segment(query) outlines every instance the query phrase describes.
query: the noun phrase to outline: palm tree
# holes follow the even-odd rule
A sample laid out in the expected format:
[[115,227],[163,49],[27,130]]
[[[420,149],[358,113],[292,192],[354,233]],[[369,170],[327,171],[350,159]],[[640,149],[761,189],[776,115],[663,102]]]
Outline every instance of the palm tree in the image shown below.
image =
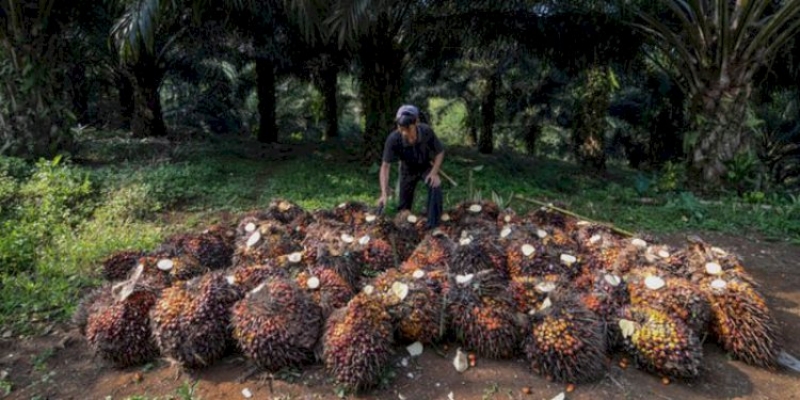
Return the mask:
[[684,138],[684,146],[688,152],[688,164],[691,180],[699,184],[703,183],[713,187],[720,185],[728,164],[741,152],[748,148],[749,137],[745,122],[747,108],[753,89],[753,76],[761,68],[771,62],[778,52],[800,29],[800,0],[789,0],[780,2],[761,0],[714,1],[704,0],[662,0],[658,3],[667,10],[664,14],[640,7],[636,8],[636,27],[653,39],[653,45],[660,49],[668,63],[664,68],[668,71],[674,71],[674,76],[689,99],[691,130]]

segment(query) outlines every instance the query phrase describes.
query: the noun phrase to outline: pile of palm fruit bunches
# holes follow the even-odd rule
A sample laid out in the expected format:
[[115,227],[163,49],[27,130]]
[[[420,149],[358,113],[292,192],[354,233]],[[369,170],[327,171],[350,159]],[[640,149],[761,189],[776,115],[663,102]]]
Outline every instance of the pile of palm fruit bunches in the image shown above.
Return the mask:
[[206,367],[233,351],[243,355],[256,367],[270,372],[321,362],[339,385],[356,392],[376,385],[402,345],[441,343],[461,347],[470,354],[492,359],[525,358],[533,372],[553,381],[573,385],[602,379],[615,353],[624,353],[612,362],[639,367],[666,380],[696,378],[702,369],[702,341],[713,339],[735,359],[764,368],[776,368],[780,347],[776,325],[756,283],[735,255],[696,239],[679,249],[621,235],[605,225],[585,222],[545,208],[521,215],[490,202],[465,202],[444,213],[439,229],[426,233],[424,218],[403,211],[392,217],[373,214],[367,205],[355,202],[310,212],[286,200],[274,199],[266,209],[243,215],[236,226],[212,226],[202,233],[173,236],[152,252],[120,251],[103,261],[103,273],[109,282],[85,296],[73,318],[95,353],[116,367],[126,367],[164,357],[188,370]]

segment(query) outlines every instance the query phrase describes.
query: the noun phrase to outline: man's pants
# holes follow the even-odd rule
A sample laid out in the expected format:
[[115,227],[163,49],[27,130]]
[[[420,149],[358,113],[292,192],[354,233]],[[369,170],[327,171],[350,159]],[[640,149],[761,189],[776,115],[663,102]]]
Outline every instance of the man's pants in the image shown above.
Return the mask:
[[[405,210],[411,210],[413,203],[415,190],[418,182],[423,181],[430,171],[420,174],[413,174],[405,172],[401,173],[398,211]],[[441,184],[435,188],[426,183],[428,189],[427,204],[427,228],[430,229],[438,227],[443,211],[443,197]]]

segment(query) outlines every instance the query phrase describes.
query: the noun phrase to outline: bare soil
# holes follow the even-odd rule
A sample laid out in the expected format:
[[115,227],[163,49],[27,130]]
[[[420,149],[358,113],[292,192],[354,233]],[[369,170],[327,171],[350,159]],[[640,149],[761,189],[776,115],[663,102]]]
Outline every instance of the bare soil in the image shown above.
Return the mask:
[[[0,339],[0,382],[11,383],[11,392],[3,398],[4,388],[0,385],[0,399],[126,399],[133,396],[164,399],[185,399],[180,390],[192,391],[195,399],[244,399],[243,390],[248,389],[254,399],[338,399],[336,389],[320,365],[306,367],[301,371],[282,373],[270,379],[262,374],[241,379],[251,369],[244,357],[232,355],[205,370],[190,375],[162,360],[147,366],[121,370],[113,369],[93,357],[83,338],[70,326],[54,326],[49,334],[36,337],[13,337]],[[567,390],[565,385],[548,382],[531,372],[524,359],[501,361],[477,359],[477,366],[462,373],[456,372],[451,363],[456,348],[442,346],[438,348],[429,347],[418,359],[409,359],[405,367],[402,362],[407,353],[403,347],[398,347],[394,368],[383,387],[349,398],[422,400],[429,399],[550,399]],[[616,359],[610,362],[605,378],[595,384],[581,385],[565,397],[570,399],[800,399],[800,374],[792,372],[774,372],[752,367],[730,359],[713,343],[706,343],[702,375],[695,381],[663,384],[660,378],[631,368],[621,369]],[[762,241],[755,239],[708,233],[703,235],[704,240],[743,256],[749,271],[759,280],[785,337],[785,350],[800,357],[800,246]],[[682,235],[663,238],[666,243],[681,244]]]

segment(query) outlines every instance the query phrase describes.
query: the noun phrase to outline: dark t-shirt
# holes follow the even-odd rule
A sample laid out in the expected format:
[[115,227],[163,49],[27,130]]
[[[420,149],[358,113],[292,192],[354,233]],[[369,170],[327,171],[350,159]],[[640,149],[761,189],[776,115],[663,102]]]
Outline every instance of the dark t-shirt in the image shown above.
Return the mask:
[[404,173],[417,174],[421,174],[431,168],[431,164],[437,155],[443,151],[443,145],[430,127],[430,126],[420,123],[417,126],[417,139],[413,145],[406,141],[398,130],[393,131],[388,137],[385,143],[383,154],[383,162],[392,163],[398,161],[402,161],[402,169]]

